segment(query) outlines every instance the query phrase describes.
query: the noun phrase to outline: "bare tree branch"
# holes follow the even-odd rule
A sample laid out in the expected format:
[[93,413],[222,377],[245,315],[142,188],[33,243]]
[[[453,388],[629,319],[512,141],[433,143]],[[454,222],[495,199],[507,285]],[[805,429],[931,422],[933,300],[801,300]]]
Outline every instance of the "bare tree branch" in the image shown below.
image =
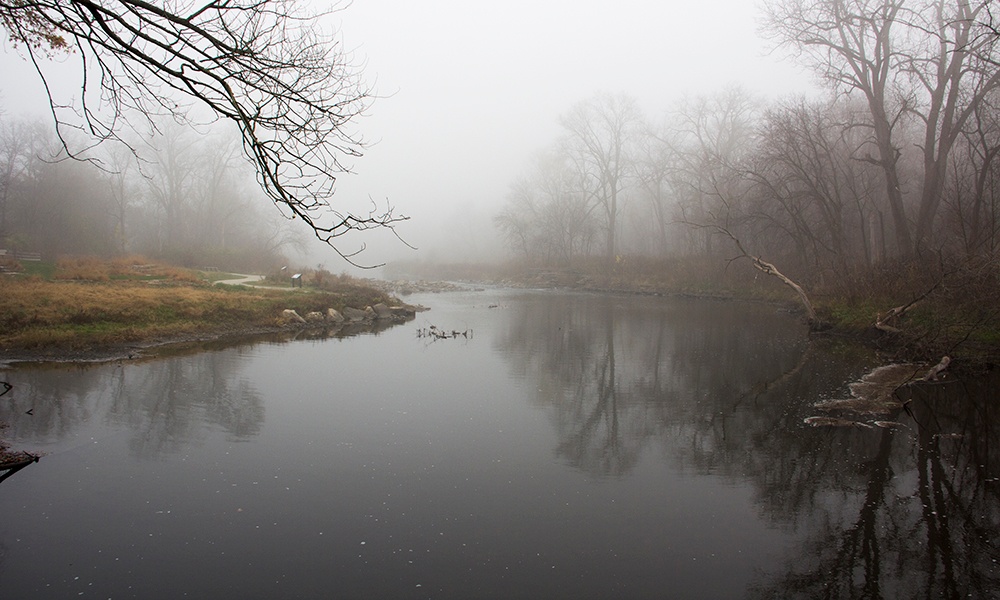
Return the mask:
[[732,240],[740,253],[740,257],[749,258],[754,267],[764,273],[775,277],[795,291],[807,312],[808,322],[813,329],[820,328],[820,323],[813,305],[804,289],[796,282],[782,273],[771,263],[764,260],[760,257],[750,254],[745,248],[739,238],[734,235],[729,229],[719,225],[709,225],[708,227],[726,236]]
[[[123,141],[119,134],[134,111],[145,116],[147,126],[157,129],[152,117],[166,114],[180,121],[188,121],[186,101],[207,107],[215,118],[236,123],[241,135],[244,153],[255,167],[258,182],[271,200],[286,211],[287,217],[303,219],[321,241],[333,246],[335,239],[348,232],[390,227],[408,218],[394,213],[391,206],[361,214],[335,210],[328,205],[338,176],[352,169],[346,161],[361,156],[366,143],[349,128],[371,103],[372,96],[336,38],[322,32],[322,15],[307,15],[295,0],[167,0],[161,4],[139,0],[0,0],[0,24],[35,68],[45,88],[58,134],[69,156],[85,158],[85,150],[71,149],[65,134],[70,130],[84,131],[95,144],[107,140]],[[52,91],[47,59],[54,54],[68,54],[78,59],[81,84],[75,103],[61,105]],[[346,259],[358,254],[338,252]]]

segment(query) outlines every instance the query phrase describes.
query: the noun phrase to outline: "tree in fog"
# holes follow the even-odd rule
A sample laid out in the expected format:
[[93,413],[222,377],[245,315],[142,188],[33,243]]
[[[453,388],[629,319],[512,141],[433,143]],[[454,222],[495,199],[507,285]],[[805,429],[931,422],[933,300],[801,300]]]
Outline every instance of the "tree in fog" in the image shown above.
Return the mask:
[[679,152],[679,167],[673,175],[679,179],[674,186],[687,191],[676,200],[680,221],[698,226],[700,251],[710,256],[715,252],[713,230],[703,226],[718,226],[737,230],[741,223],[743,210],[741,199],[746,193],[745,161],[753,149],[756,121],[759,110],[759,101],[740,87],[728,87],[720,92],[683,103],[673,114],[673,136]]
[[512,184],[506,198],[506,204],[499,214],[494,216],[494,224],[500,231],[509,249],[513,251],[516,256],[529,260],[535,255],[538,217],[537,202],[534,189],[530,181],[526,179],[520,179]]
[[29,138],[26,131],[26,124],[22,122],[0,119],[0,243],[7,239],[8,232],[8,207],[14,196],[14,189],[21,174],[26,169],[27,153]]
[[616,237],[618,221],[628,177],[632,174],[635,144],[642,121],[642,115],[635,99],[625,95],[600,94],[575,106],[560,121],[565,131],[564,151],[578,174],[579,190],[590,203],[599,208],[602,215],[606,244],[605,248],[608,259],[613,261],[616,251]]
[[0,164],[3,234],[0,244],[9,249],[27,251],[41,251],[49,256],[69,251],[107,253],[113,246],[113,235],[108,217],[110,210],[109,201],[101,173],[85,163],[60,160],[65,157],[51,129],[36,122],[2,120],[0,124],[3,134],[0,138]]
[[128,220],[130,211],[138,194],[137,187],[133,182],[133,157],[126,147],[119,145],[106,145],[108,170],[106,176],[111,199],[114,224],[114,234],[118,253],[124,255],[129,247],[129,231]]
[[[997,38],[983,24],[991,3],[987,0],[939,0],[923,3],[900,0],[770,0],[765,3],[765,26],[778,44],[795,49],[797,57],[822,76],[838,91],[863,98],[867,106],[869,138],[855,155],[881,168],[899,254],[911,255],[930,244],[946,185],[949,157],[979,104],[1000,85],[996,51]],[[918,168],[912,182],[905,177],[900,161],[912,147],[918,152]],[[918,132],[916,139],[906,140],[903,130],[911,122]],[[909,208],[906,196],[911,188],[914,197]]]
[[225,127],[218,127],[197,135],[190,129],[169,121],[158,126],[160,134],[150,139],[144,148],[142,181],[148,193],[147,220],[152,221],[155,245],[142,250],[187,265],[213,265],[224,264],[250,266],[255,260],[280,254],[283,249],[296,246],[301,242],[286,225],[285,220],[259,214],[252,203],[262,193],[245,185],[252,176],[238,155],[238,145]]
[[167,122],[158,129],[163,133],[147,141],[148,147],[144,149],[147,164],[145,178],[149,195],[161,216],[157,252],[162,255],[165,249],[171,252],[184,248],[189,240],[184,229],[191,226],[187,207],[191,201],[196,172],[199,161],[195,150],[198,140],[193,131],[174,122]]
[[112,143],[101,147],[100,159],[109,169],[102,170],[85,161],[66,160],[59,141],[49,127],[34,121],[0,119],[0,222],[4,227],[0,247],[42,253],[49,259],[61,254],[122,255],[135,252],[192,266],[207,265],[239,269],[265,269],[284,259],[280,256],[289,249],[302,247],[302,232],[261,203],[263,192],[256,186],[244,160],[237,160],[238,146],[230,132],[216,130],[197,137],[184,127],[163,125],[160,129],[165,135],[144,146],[142,160],[137,163],[129,149]]
[[813,269],[831,267],[843,275],[852,264],[870,265],[881,254],[878,200],[883,196],[875,166],[853,158],[859,130],[852,121],[854,104],[847,102],[809,102],[800,98],[778,103],[765,111],[760,124],[760,133],[747,176],[753,183],[750,212],[757,234],[770,240],[775,254],[795,257]]
[[557,258],[567,264],[574,256],[585,256],[590,254],[598,228],[594,214],[598,207],[586,192],[585,175],[574,168],[571,159],[560,152],[544,156],[540,161],[536,179],[537,191],[543,203],[541,235],[546,247],[545,252],[548,258]]
[[[301,218],[327,244],[349,231],[391,226],[401,219],[388,208],[357,215],[328,206],[337,176],[350,170],[347,160],[360,156],[364,143],[351,126],[368,105],[371,96],[338,41],[323,32],[322,16],[308,16],[296,0],[210,0],[196,4],[175,0],[154,4],[136,0],[29,0],[0,3],[0,23],[21,53],[34,66],[47,92],[58,135],[67,154],[83,156],[66,134],[73,129],[83,132],[93,141],[116,140],[133,115],[167,115],[184,121],[189,102],[208,108],[216,118],[234,124],[240,133],[244,153],[255,166],[258,182],[269,198],[293,217]],[[65,105],[51,94],[50,56],[59,55],[78,61],[80,85],[77,101]]]
[[668,232],[674,218],[672,208],[681,191],[677,189],[680,179],[677,175],[681,168],[681,157],[671,138],[668,128],[655,129],[648,125],[637,145],[636,168],[636,179],[639,188],[648,201],[650,210],[657,254],[666,255],[669,241]]
[[1000,245],[1000,174],[997,169],[1000,159],[1000,93],[995,92],[978,104],[968,126],[964,129],[953,153],[949,169],[949,178],[943,199],[946,230],[950,238],[955,240],[955,250],[963,252],[970,256],[979,254],[987,256],[993,255]]
[[54,224],[46,224],[46,217],[51,205],[45,190],[59,187],[47,184],[46,179],[57,174],[59,170],[53,161],[58,155],[58,149],[51,133],[35,122],[3,120],[2,160],[3,177],[2,206],[4,234],[3,244],[21,250],[38,248],[44,241],[43,236],[55,230]]
[[245,200],[254,196],[238,184],[243,164],[236,139],[217,132],[198,146],[198,179],[200,183],[192,197],[194,213],[198,216],[196,223],[196,238],[222,252],[226,251],[231,241],[230,237],[240,224],[241,216],[254,212]]
[[508,193],[506,206],[494,219],[509,247],[517,254],[527,259],[556,260],[565,264],[577,256],[585,256],[591,253],[597,228],[593,214],[597,206],[583,189],[582,177],[560,147],[538,156],[529,175],[515,182]]

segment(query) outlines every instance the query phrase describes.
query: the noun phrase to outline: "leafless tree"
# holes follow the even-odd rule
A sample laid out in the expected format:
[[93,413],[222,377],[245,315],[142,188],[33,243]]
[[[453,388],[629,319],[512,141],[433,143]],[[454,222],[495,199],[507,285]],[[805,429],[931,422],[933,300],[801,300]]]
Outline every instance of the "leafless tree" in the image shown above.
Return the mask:
[[146,156],[143,160],[148,163],[146,179],[149,195],[161,216],[162,233],[159,237],[159,254],[176,252],[190,241],[184,230],[193,224],[187,222],[188,207],[194,195],[193,182],[199,158],[196,149],[198,139],[191,130],[173,122],[169,122],[159,128],[162,133],[147,141]]
[[755,126],[760,108],[759,101],[741,87],[733,86],[713,95],[699,97],[685,102],[673,113],[672,142],[678,149],[679,156],[675,187],[687,191],[679,195],[677,207],[679,221],[697,225],[695,230],[701,232],[700,251],[708,256],[714,253],[714,236],[712,227],[719,226],[738,231],[744,210],[740,205],[748,187],[743,165],[754,149]]
[[832,267],[842,276],[851,267],[860,264],[869,265],[873,262],[879,237],[877,200],[881,199],[878,182],[880,175],[870,164],[853,159],[856,127],[853,122],[854,105],[849,102],[810,102],[800,98],[779,103],[764,111],[758,143],[747,174],[755,185],[753,216],[758,225],[785,247],[784,253],[794,252],[800,259],[821,267]]
[[118,252],[123,255],[127,252],[129,243],[128,230],[128,214],[137,194],[132,182],[133,158],[128,149],[120,145],[109,145],[107,152],[107,162],[109,166],[107,175],[108,185],[111,197],[115,238]]
[[583,190],[586,184],[580,180],[585,177],[572,166],[569,157],[558,148],[538,155],[531,173],[512,184],[505,208],[493,219],[511,250],[529,260],[559,261],[567,265],[574,257],[590,255],[597,229],[593,213],[600,207]]
[[945,232],[961,246],[955,249],[971,255],[993,256],[1000,247],[1000,201],[998,194],[1000,187],[1000,108],[997,104],[1000,94],[994,94],[979,105],[957,144],[949,165],[949,182],[945,189],[943,201],[945,208]]
[[[996,63],[997,36],[987,34],[982,20],[989,11],[990,0],[935,0],[927,2],[900,0],[770,0],[765,3],[765,27],[779,45],[792,48],[802,60],[842,93],[864,97],[869,111],[872,151],[859,148],[858,157],[882,168],[898,251],[908,257],[929,245],[945,187],[949,156],[978,104],[1000,85],[1000,71]],[[900,159],[909,148],[899,129],[909,119],[919,126],[920,134],[912,143],[920,155],[915,195],[915,215],[907,213],[906,186],[900,167]]]
[[25,132],[26,124],[18,121],[0,120],[0,243],[8,236],[8,213],[9,203],[13,197],[14,188],[17,180],[25,167],[26,152],[29,140]]
[[494,223],[500,231],[505,240],[507,245],[515,254],[529,261],[535,254],[535,231],[538,226],[537,202],[533,185],[526,179],[520,179],[511,185],[507,198],[507,203],[500,213],[494,217]]
[[625,95],[601,94],[578,104],[560,121],[566,133],[565,140],[565,151],[580,176],[581,192],[601,208],[604,219],[607,258],[613,261],[616,251],[617,220],[622,207],[622,194],[626,187],[626,180],[633,170],[633,145],[642,122],[641,112],[635,99]]
[[[269,198],[293,218],[302,218],[321,240],[331,245],[346,232],[392,226],[407,217],[396,215],[390,207],[359,214],[334,209],[328,204],[337,178],[352,167],[345,161],[360,156],[365,142],[350,126],[369,105],[372,96],[337,39],[323,32],[322,15],[307,15],[296,0],[168,0],[156,3],[140,0],[0,0],[0,24],[38,73],[49,98],[51,112],[66,152],[82,158],[87,150],[71,147],[66,134],[73,129],[84,131],[92,141],[121,140],[120,133],[135,112],[149,117],[166,114],[185,121],[189,102],[207,107],[215,118],[234,123],[241,134],[244,153],[255,166],[258,180]],[[54,93],[48,59],[57,53],[79,61],[80,86],[75,102],[62,103]],[[349,259],[356,251],[340,254]]]
[[667,130],[659,131],[650,126],[640,138],[636,162],[637,181],[639,188],[648,199],[653,219],[653,227],[656,237],[655,247],[660,255],[666,256],[669,242],[669,231],[672,219],[672,208],[682,193],[678,188],[679,178],[677,174],[681,169],[682,159]]
[[246,199],[254,197],[239,185],[242,164],[239,158],[239,149],[236,138],[225,135],[225,132],[215,132],[201,144],[198,151],[199,159],[197,169],[201,185],[193,196],[199,229],[198,239],[216,246],[222,250],[226,249],[228,235],[240,219],[241,215],[254,214]]

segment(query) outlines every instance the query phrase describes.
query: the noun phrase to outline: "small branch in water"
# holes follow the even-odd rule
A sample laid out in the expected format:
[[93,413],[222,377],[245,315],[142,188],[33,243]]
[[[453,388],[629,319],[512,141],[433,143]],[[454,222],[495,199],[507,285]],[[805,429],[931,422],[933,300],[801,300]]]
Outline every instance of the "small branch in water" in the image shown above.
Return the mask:
[[417,338],[430,338],[434,340],[441,339],[452,339],[462,337],[469,339],[473,337],[473,333],[471,329],[461,331],[453,330],[449,331],[441,329],[432,324],[429,328],[418,328],[417,333]]

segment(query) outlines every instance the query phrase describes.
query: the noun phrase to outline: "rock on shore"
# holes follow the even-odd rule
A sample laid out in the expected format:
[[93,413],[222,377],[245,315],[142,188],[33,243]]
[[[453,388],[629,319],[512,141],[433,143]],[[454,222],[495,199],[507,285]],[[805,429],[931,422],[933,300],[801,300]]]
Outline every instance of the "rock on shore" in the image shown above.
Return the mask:
[[383,303],[372,306],[367,306],[363,309],[352,307],[345,307],[342,312],[329,307],[325,313],[316,311],[310,312],[304,317],[300,316],[295,310],[289,309],[282,310],[281,318],[287,324],[345,323],[343,322],[357,323],[377,321],[391,321],[402,322],[415,317],[416,313],[427,309],[421,306],[402,305],[398,306],[389,306]]

